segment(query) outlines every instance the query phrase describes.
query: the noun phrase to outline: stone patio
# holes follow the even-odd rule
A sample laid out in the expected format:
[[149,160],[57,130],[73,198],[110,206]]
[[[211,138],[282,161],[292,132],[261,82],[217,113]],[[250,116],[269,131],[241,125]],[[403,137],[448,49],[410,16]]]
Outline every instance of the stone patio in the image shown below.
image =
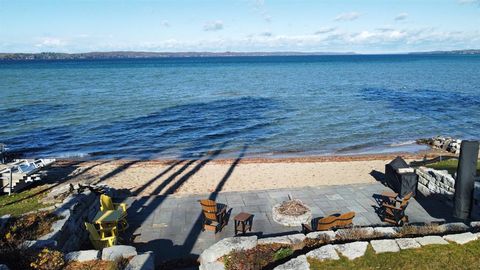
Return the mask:
[[[243,192],[227,192],[223,193],[185,196],[170,195],[168,196],[130,197],[125,201],[129,204],[129,219],[130,227],[129,232],[132,236],[133,244],[141,252],[150,250],[154,251],[157,262],[184,257],[196,257],[206,248],[223,238],[234,236],[233,217],[240,212],[247,212],[254,215],[252,233],[262,237],[275,236],[293,232],[300,232],[302,227],[283,227],[272,220],[271,210],[274,205],[287,199],[289,195],[304,202],[311,208],[314,217],[318,217],[351,211],[355,211],[354,225],[367,226],[383,224],[376,213],[374,207],[378,205],[374,195],[391,190],[378,183],[355,185],[311,187]],[[220,232],[216,234],[207,231],[201,232],[201,208],[197,200],[209,198],[228,205],[232,209],[228,225]],[[443,222],[442,219],[431,217],[418,202],[412,199],[406,211],[411,223],[422,223]]]

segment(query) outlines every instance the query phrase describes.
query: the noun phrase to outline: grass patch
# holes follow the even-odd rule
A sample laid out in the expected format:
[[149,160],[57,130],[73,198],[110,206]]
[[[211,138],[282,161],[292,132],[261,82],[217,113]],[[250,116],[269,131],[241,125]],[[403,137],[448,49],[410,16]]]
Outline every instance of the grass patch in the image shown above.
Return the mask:
[[18,216],[25,213],[43,208],[47,206],[40,201],[45,195],[45,191],[50,187],[47,185],[44,185],[22,191],[22,192],[11,194],[10,196],[6,194],[0,196],[0,216],[10,214],[13,216]]
[[[446,160],[435,163],[429,164],[425,166],[431,168],[438,170],[447,170],[449,173],[453,175],[457,170],[458,164],[458,160],[456,159],[448,159],[450,160]],[[477,175],[480,175],[480,160],[477,164]]]
[[426,246],[418,249],[402,250],[400,252],[376,254],[371,246],[368,247],[365,256],[354,260],[350,261],[344,257],[337,261],[320,261],[308,258],[310,265],[310,269],[331,269],[335,270],[344,269],[362,269],[366,270],[375,269],[426,269],[478,269],[480,262],[480,241],[477,240],[464,245],[451,244],[447,245],[436,245]]

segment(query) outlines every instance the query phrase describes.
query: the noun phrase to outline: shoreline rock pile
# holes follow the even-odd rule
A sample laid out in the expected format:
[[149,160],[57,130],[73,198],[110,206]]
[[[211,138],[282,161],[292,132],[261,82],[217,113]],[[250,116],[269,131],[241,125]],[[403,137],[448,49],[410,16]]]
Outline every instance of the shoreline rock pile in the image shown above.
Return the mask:
[[417,140],[418,145],[419,144],[426,144],[431,146],[432,148],[439,149],[452,153],[457,154],[461,153],[460,152],[460,148],[462,140],[449,137],[438,136],[436,137],[425,139],[421,139]]

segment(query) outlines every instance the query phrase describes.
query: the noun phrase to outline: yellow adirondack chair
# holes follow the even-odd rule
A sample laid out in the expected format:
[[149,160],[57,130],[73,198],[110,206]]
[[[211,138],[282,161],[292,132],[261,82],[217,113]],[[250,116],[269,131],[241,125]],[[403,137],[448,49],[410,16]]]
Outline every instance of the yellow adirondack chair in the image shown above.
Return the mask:
[[112,198],[107,195],[103,194],[100,197],[100,209],[101,211],[112,210],[121,210],[126,217],[127,214],[127,207],[125,203],[113,203],[113,202]]
[[100,197],[100,210],[102,211],[113,210],[122,211],[121,221],[120,219],[118,226],[119,231],[125,231],[129,226],[128,222],[127,221],[127,205],[124,203],[113,203],[113,202],[112,198],[107,195],[103,194]]
[[103,231],[99,232],[92,223],[85,222],[85,226],[87,230],[89,233],[89,238],[91,242],[95,249],[100,250],[106,247],[110,247],[115,245],[117,244],[117,240],[116,231],[114,230],[110,230],[111,234],[111,236],[105,236]]

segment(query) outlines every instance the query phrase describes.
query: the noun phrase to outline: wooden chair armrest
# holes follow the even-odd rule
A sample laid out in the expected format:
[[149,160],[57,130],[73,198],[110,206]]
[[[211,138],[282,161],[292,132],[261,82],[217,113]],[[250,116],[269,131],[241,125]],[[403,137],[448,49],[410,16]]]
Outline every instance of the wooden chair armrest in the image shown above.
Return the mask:
[[392,192],[384,192],[380,195],[390,198],[396,198],[398,195],[398,193]]
[[114,207],[117,209],[120,209],[124,211],[125,212],[127,211],[127,207],[125,203],[114,203]]
[[384,203],[382,206],[385,207],[392,209],[399,210],[403,210],[401,208],[394,206]]

